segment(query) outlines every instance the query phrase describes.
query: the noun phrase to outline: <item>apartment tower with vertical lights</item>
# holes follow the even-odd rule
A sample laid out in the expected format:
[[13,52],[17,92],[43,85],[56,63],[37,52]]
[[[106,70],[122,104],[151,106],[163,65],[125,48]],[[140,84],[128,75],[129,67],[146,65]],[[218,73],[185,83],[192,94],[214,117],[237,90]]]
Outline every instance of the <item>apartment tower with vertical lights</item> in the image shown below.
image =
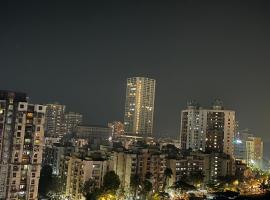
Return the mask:
[[154,110],[155,92],[155,88],[156,82],[154,79],[143,77],[133,77],[127,79],[126,96],[124,121],[125,133],[129,135],[137,135],[147,137],[151,137],[153,133],[153,120]]

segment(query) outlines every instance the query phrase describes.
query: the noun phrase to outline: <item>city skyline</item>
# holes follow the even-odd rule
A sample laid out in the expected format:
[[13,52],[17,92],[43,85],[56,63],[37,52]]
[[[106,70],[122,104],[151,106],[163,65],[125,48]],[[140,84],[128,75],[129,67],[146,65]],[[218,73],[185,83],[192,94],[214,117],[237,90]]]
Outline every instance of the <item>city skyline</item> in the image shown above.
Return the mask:
[[140,200],[243,199],[270,199],[270,77],[270,11],[270,3],[262,0],[226,1],[207,0],[155,1],[142,0],[132,1],[28,1],[15,0],[0,2],[0,167],[0,200],[36,200],[41,199],[70,200]]
[[[270,62],[268,54],[269,50],[269,5],[261,1],[253,2],[248,0],[244,4],[232,1],[218,2],[205,1],[201,3],[196,1],[183,1],[183,2],[163,4],[159,2],[153,5],[146,2],[111,3],[104,5],[100,3],[86,3],[76,4],[68,3],[62,8],[62,4],[50,3],[2,3],[1,12],[6,19],[1,30],[0,63],[2,76],[0,80],[1,89],[24,91],[30,96],[33,103],[46,103],[58,101],[77,112],[83,113],[86,121],[92,124],[106,124],[111,121],[118,120],[123,121],[125,96],[125,84],[126,78],[136,76],[145,76],[156,79],[157,83],[154,124],[154,134],[178,137],[180,128],[180,111],[185,108],[187,100],[194,99],[206,106],[216,98],[222,99],[225,106],[236,111],[236,116],[242,129],[249,128],[253,134],[262,137],[266,144],[270,142],[269,110],[270,104],[270,98],[267,87],[270,83],[268,76]],[[14,77],[13,81],[9,81],[9,75]],[[39,83],[38,87],[32,83]]]

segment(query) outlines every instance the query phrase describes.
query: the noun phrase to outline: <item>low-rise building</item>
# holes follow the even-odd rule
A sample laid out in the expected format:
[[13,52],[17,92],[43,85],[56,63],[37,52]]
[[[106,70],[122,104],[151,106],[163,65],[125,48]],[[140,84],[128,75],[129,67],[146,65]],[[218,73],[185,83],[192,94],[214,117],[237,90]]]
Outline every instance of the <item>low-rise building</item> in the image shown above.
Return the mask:
[[236,175],[235,174],[235,160],[228,155],[224,153],[211,153],[210,156],[209,167],[210,165],[210,180],[211,182],[215,182],[217,181],[219,177],[230,176]]
[[159,152],[153,151],[149,149],[139,149],[141,150],[134,151],[134,150],[118,152],[114,152],[113,157],[113,169],[119,177],[121,183],[121,187],[126,188],[130,187],[130,183],[132,176],[137,175],[139,176],[141,181],[145,180],[146,174],[151,174],[151,180],[154,190],[160,189],[163,183],[164,177],[164,171],[166,167],[166,155]]
[[92,146],[94,148],[98,148],[100,144],[109,140],[112,135],[112,130],[111,128],[106,126],[88,125],[78,125],[75,133],[76,138],[85,139],[89,140],[88,141],[88,144]]
[[174,182],[182,180],[187,178],[187,179],[194,174],[199,173],[203,174],[203,182],[206,183],[210,181],[210,158],[209,154],[207,154],[199,152],[190,152],[189,154],[179,158],[168,159],[167,162],[167,166],[172,169],[173,174],[169,180],[169,185],[173,185]]
[[94,160],[93,158],[87,156],[83,156],[76,154],[71,155],[73,156],[66,156],[62,158],[60,173],[65,182],[65,196],[73,200],[80,200],[85,199],[82,193],[82,189],[86,181],[88,181],[92,179],[95,183],[95,187],[99,188],[102,186],[103,182],[104,175],[110,170],[110,161],[102,159],[98,160]]
[[108,128],[109,126],[112,130],[112,136],[115,137],[119,136],[124,134],[124,124],[122,122],[118,121],[113,121],[115,122],[108,123]]
[[83,119],[83,115],[79,113],[75,112],[69,112],[65,114],[65,118],[66,132],[70,134],[71,133],[75,132],[76,129],[78,125],[82,123]]
[[173,174],[169,181],[170,185],[177,181],[183,180],[193,183],[194,177],[191,177],[197,174],[202,176],[202,182],[206,184],[210,182],[215,182],[220,177],[230,175],[235,175],[235,169],[234,160],[230,156],[223,153],[210,153],[210,154],[202,152],[185,152],[181,157],[175,158],[167,158],[167,166],[172,169]]

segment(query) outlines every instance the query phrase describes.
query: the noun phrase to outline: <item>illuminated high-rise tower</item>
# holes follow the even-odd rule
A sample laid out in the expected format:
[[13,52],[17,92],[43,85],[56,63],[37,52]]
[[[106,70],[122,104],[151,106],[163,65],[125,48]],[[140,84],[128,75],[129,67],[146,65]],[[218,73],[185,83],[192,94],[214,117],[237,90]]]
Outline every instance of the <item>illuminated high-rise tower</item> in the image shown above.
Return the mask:
[[155,95],[155,90],[156,80],[144,77],[133,77],[127,79],[126,97],[125,108],[125,115],[124,119],[125,133],[128,134],[144,136],[152,136],[153,124],[154,105]]

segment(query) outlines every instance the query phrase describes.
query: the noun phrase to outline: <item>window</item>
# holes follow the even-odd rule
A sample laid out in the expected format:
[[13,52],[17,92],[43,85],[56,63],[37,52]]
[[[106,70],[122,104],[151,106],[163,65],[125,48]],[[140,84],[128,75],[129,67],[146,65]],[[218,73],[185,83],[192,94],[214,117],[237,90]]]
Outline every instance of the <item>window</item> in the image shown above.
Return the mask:
[[33,116],[33,113],[29,113],[31,112],[27,113],[27,117],[30,118],[34,117]]
[[24,108],[24,104],[20,104],[20,108],[23,109]]
[[18,126],[18,130],[22,130],[22,126]]
[[13,173],[13,177],[15,178],[16,177],[16,173]]
[[17,132],[17,137],[21,137],[21,132]]

